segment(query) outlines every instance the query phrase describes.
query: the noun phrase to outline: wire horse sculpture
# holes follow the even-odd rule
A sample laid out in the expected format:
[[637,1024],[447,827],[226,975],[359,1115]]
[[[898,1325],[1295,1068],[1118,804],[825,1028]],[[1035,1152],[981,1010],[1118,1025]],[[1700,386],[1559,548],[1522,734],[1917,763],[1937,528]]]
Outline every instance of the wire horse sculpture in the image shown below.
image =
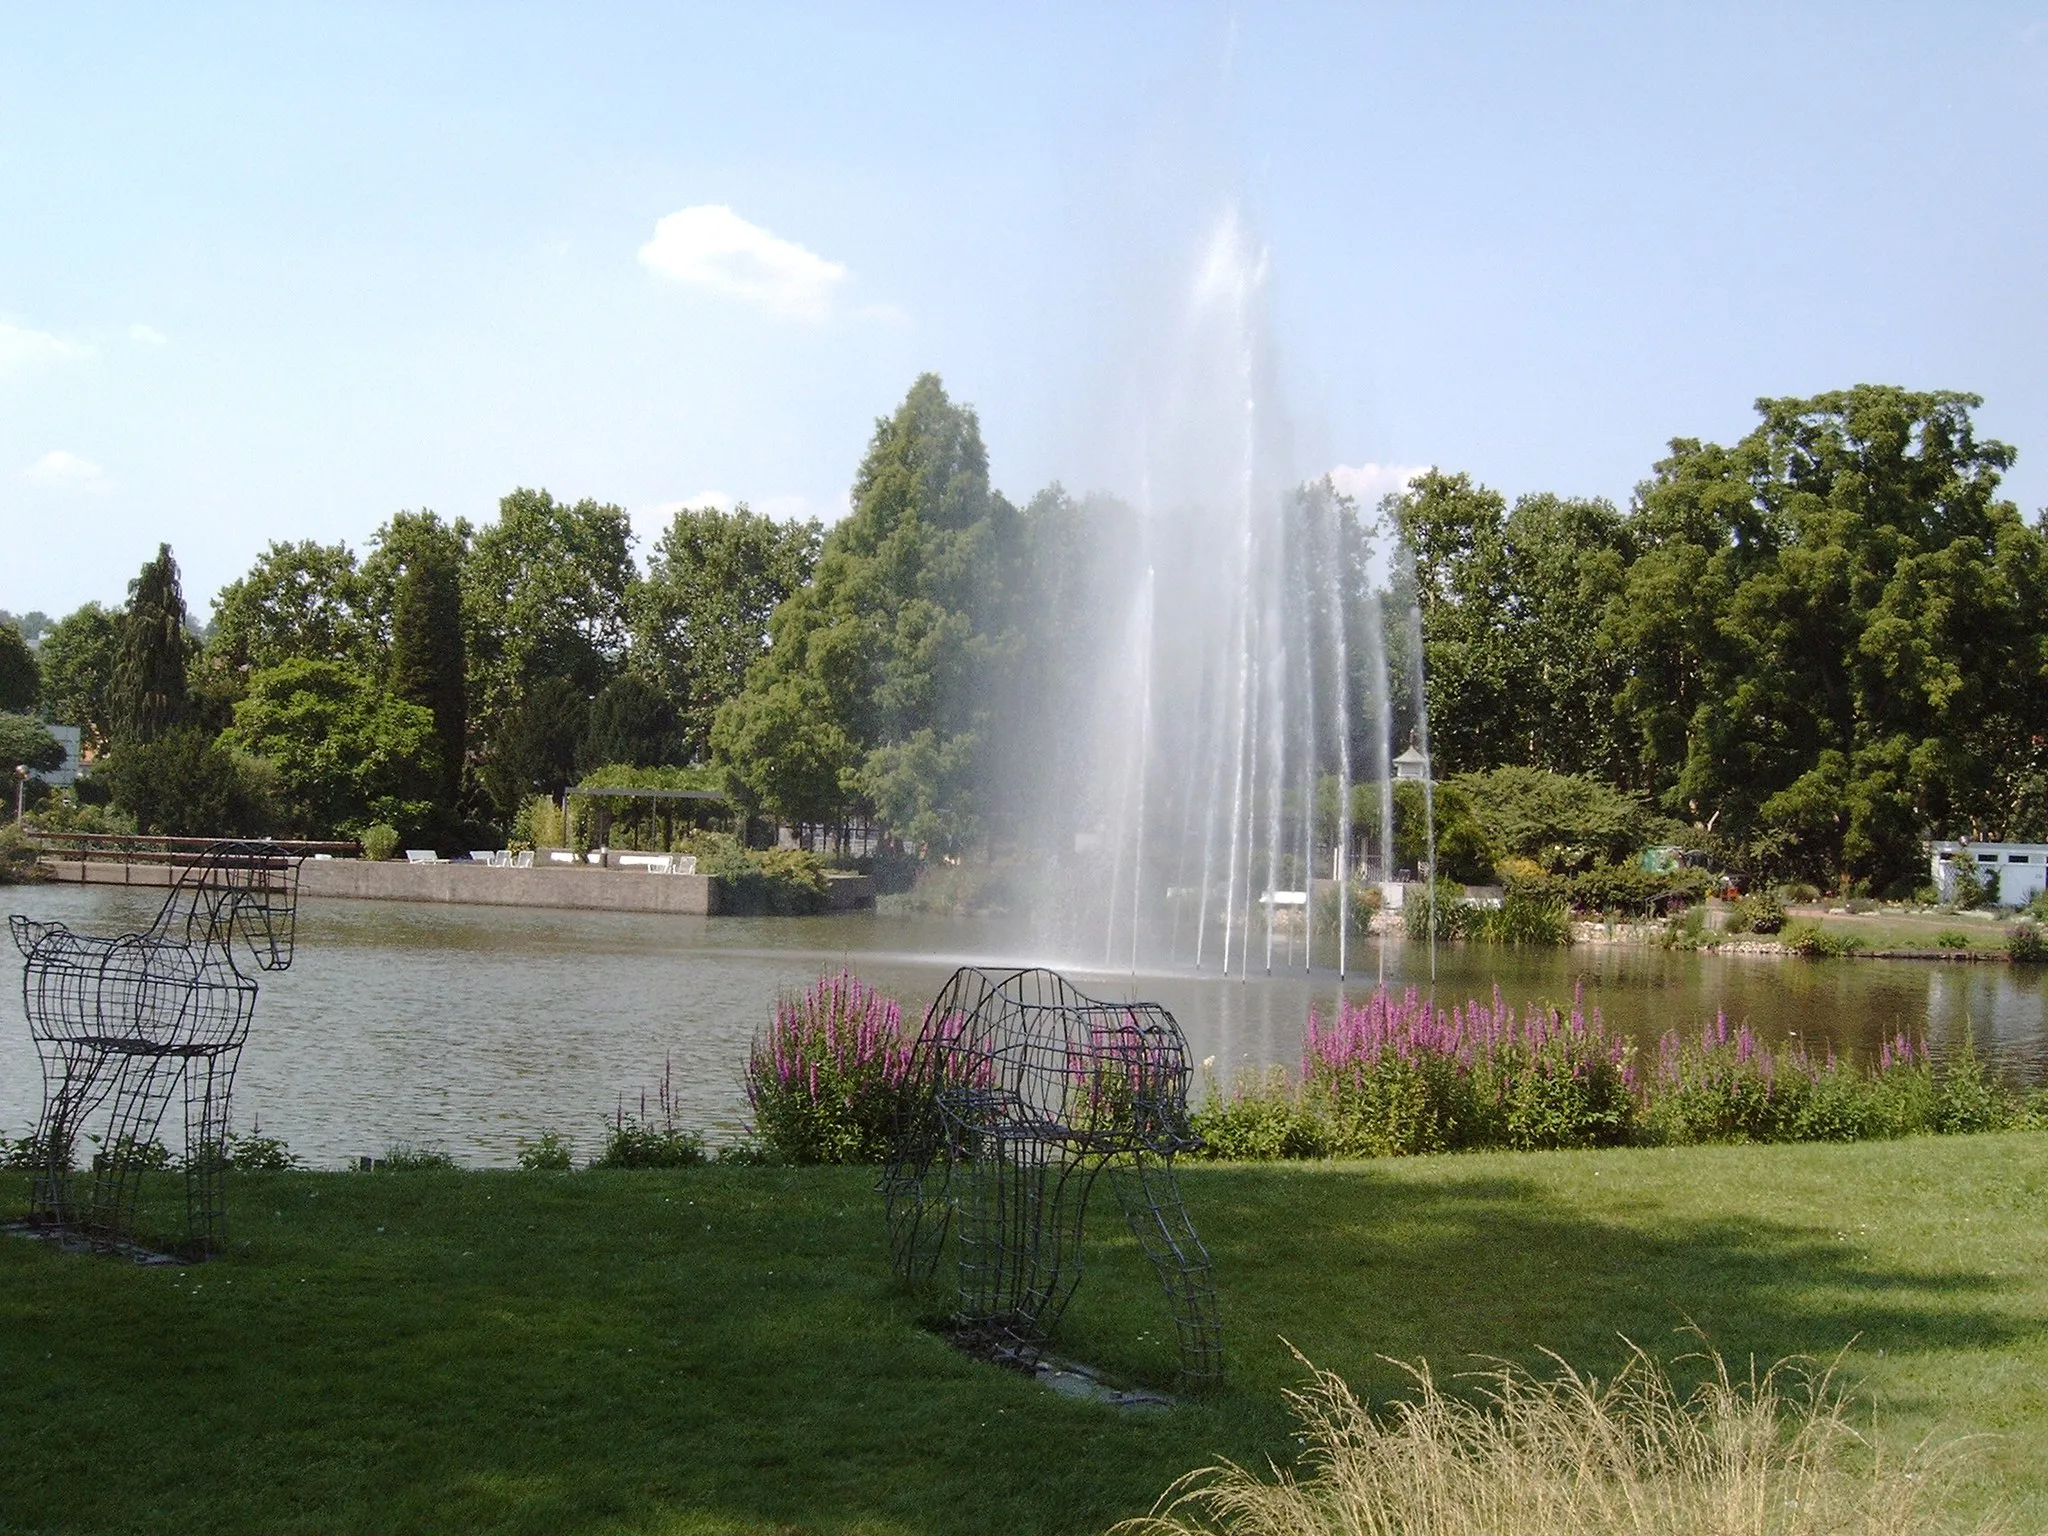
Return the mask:
[[[141,1174],[161,1160],[157,1134],[173,1093],[184,1088],[188,1242],[195,1257],[218,1252],[227,1240],[222,1188],[232,1084],[256,1002],[257,981],[240,967],[233,944],[238,937],[263,971],[282,971],[293,961],[299,859],[270,843],[222,841],[210,845],[184,868],[148,931],[111,937],[76,933],[64,925],[10,916],[13,940],[24,956],[24,1007],[42,1064],[45,1100],[33,1147],[37,1158],[30,1223],[84,1233],[98,1246],[111,1249],[132,1239]],[[83,1124],[106,1107],[105,1134],[92,1164],[90,1193],[80,1207],[71,1169]]]
[[1189,1067],[1186,1040],[1170,1013],[1158,1005],[1105,1003],[1083,995],[1053,971],[1033,968],[999,975],[962,967],[928,1009],[909,1061],[898,1105],[893,1158],[881,1182],[892,1261],[900,1278],[921,1292],[932,1288],[951,1237],[956,1250],[955,1329],[1000,1363],[1035,1368],[1082,1276],[1082,1230],[1090,1191],[1106,1169],[1132,1234],[1159,1276],[1177,1328],[1183,1388],[1200,1391],[1222,1379],[1221,1332],[1209,1258],[1185,1208],[1171,1165],[1174,1155],[1198,1145],[1187,1120]]

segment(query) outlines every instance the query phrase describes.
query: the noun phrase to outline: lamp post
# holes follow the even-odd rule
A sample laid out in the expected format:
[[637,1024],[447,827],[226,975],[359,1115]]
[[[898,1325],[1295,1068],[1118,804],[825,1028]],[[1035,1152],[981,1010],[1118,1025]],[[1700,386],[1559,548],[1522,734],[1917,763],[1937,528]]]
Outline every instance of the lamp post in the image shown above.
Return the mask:
[[29,771],[26,765],[17,764],[14,769],[16,780],[16,796],[15,819],[18,826],[22,822],[24,814],[25,786]]

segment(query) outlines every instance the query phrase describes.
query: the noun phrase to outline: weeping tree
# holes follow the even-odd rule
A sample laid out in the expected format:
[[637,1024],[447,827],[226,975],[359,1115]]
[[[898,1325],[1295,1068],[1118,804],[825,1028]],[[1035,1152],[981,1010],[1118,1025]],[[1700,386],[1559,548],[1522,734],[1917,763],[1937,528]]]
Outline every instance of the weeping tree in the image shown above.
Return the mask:
[[112,686],[113,733],[117,741],[150,743],[182,724],[188,713],[186,613],[177,566],[167,543],[129,585],[129,603],[121,625]]

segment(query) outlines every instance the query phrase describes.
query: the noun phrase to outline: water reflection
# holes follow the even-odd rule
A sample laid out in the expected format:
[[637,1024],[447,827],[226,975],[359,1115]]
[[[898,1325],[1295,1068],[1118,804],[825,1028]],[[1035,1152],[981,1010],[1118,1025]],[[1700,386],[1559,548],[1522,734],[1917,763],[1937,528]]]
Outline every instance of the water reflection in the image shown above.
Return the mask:
[[[778,991],[803,987],[824,968],[849,964],[917,1012],[957,964],[1033,960],[1013,930],[985,922],[857,916],[751,921],[311,900],[302,907],[298,954],[291,973],[265,978],[235,1100],[239,1128],[256,1119],[309,1159],[327,1165],[401,1141],[441,1143],[467,1164],[510,1163],[520,1139],[554,1127],[590,1153],[622,1096],[633,1105],[672,1059],[685,1120],[729,1136],[745,1117],[740,1066]],[[2021,1082],[2048,1083],[2048,1024],[2043,967],[1886,961],[1801,961],[1586,945],[1565,951],[1440,950],[1438,993],[1445,1001],[1502,990],[1510,1000],[1569,999],[1578,986],[1612,1025],[1650,1042],[1668,1028],[1697,1029],[1721,1008],[1771,1041],[1797,1035],[1815,1050],[1861,1054],[1898,1029],[1927,1039],[1938,1054],[1967,1036],[1996,1067]],[[1180,1018],[1197,1059],[1214,1056],[1221,1072],[1296,1060],[1309,1007],[1332,1011],[1341,988],[1334,974],[1243,979],[1181,973],[1103,974],[1082,964],[1070,974],[1098,995],[1159,1000]],[[0,907],[103,932],[143,927],[157,911],[160,892],[39,886],[0,893]],[[24,1135],[40,1102],[40,1077],[11,973],[0,1008],[0,1134]],[[1369,993],[1379,959],[1368,946],[1346,993]],[[1405,954],[1388,949],[1389,979],[1403,979]],[[1407,965],[1426,984],[1426,961]]]

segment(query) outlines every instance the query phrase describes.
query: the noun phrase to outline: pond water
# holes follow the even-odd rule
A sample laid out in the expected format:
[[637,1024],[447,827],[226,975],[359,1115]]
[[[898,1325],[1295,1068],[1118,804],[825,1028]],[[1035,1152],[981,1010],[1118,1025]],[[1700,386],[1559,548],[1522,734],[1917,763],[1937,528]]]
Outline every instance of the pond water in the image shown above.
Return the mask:
[[[261,996],[234,1097],[237,1129],[256,1123],[318,1166],[407,1143],[442,1146],[467,1165],[510,1164],[520,1141],[554,1128],[589,1156],[618,1105],[652,1101],[667,1061],[684,1122],[729,1140],[745,1118],[741,1066],[776,997],[844,964],[899,998],[914,1018],[956,965],[1039,962],[1004,924],[855,914],[807,919],[729,919],[314,900],[303,903],[294,968],[260,978]],[[1938,1056],[1966,1037],[2006,1076],[2028,1084],[2048,1083],[2048,967],[1695,955],[1619,944],[1537,952],[1453,946],[1439,950],[1437,992],[1445,1003],[1501,989],[1509,1000],[1568,999],[1577,986],[1611,1025],[1650,1043],[1666,1029],[1695,1030],[1721,1010],[1773,1042],[1797,1035],[1813,1048],[1865,1055],[1897,1030],[1926,1040]],[[1334,973],[1226,979],[1187,972],[1106,973],[1075,965],[1068,974],[1096,996],[1163,1002],[1184,1026],[1196,1060],[1214,1056],[1219,1073],[1297,1060],[1309,1008],[1332,1012],[1341,987]],[[41,886],[0,890],[0,908],[108,934],[148,926],[161,895],[103,887]],[[20,1136],[32,1129],[42,1088],[11,956],[0,998],[0,1135]],[[1427,950],[1392,942],[1385,957],[1390,983],[1428,987]],[[1373,990],[1380,956],[1367,944],[1343,992],[1361,998]]]

